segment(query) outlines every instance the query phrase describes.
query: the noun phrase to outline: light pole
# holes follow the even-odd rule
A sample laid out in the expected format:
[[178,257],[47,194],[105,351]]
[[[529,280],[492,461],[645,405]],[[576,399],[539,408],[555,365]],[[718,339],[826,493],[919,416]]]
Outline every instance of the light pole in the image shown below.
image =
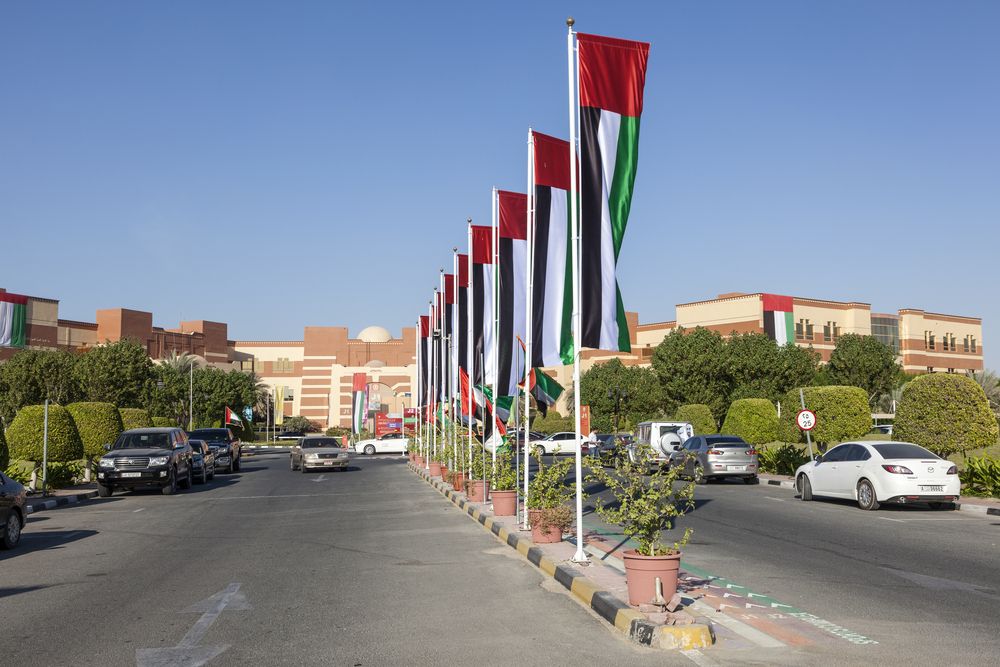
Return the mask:
[[618,387],[608,389],[607,398],[614,401],[613,416],[614,414],[614,435],[618,436],[620,410],[621,410],[622,403],[628,400],[628,394],[627,390],[623,390]]

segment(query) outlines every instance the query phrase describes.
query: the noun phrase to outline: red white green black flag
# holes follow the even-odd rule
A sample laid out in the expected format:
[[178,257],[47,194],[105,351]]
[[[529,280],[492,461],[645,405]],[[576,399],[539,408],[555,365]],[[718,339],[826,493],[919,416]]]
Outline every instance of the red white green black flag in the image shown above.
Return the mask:
[[0,347],[24,347],[26,343],[26,324],[27,296],[19,295],[0,291]]

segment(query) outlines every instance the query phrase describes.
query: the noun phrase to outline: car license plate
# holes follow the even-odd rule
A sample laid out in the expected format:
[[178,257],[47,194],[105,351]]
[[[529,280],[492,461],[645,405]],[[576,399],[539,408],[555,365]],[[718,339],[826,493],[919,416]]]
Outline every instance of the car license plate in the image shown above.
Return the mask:
[[943,492],[944,487],[939,485],[921,485],[919,490],[926,492]]
[[746,470],[746,466],[744,465],[730,465],[726,468],[731,471],[744,471]]
[[141,476],[141,473],[137,472],[123,472],[122,474],[121,472],[121,477],[126,478],[137,478]]

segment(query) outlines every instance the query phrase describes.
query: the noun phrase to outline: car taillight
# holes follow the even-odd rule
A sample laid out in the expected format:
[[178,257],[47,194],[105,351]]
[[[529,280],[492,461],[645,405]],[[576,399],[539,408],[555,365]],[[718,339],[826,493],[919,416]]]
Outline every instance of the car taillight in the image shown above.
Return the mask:
[[895,474],[903,474],[910,475],[914,473],[908,468],[904,466],[898,465],[882,465],[883,469],[884,469],[888,472]]
[[953,465],[948,469],[946,474],[951,475],[957,475],[958,471],[957,466]]
[[706,454],[713,455],[723,455],[725,451],[721,450],[709,450]]
[[747,455],[752,456],[757,455],[757,450],[753,449],[749,449],[751,450],[747,450],[746,453]]

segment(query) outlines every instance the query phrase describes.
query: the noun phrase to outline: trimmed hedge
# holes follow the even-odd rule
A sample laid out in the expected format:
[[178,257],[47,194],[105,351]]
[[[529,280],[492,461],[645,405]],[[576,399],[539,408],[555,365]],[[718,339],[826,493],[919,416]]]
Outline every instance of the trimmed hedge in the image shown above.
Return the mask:
[[152,422],[154,427],[172,427],[176,425],[176,420],[169,418],[170,417],[152,416]]
[[678,407],[674,415],[674,420],[688,422],[692,424],[696,435],[714,434],[718,432],[718,428],[710,407],[705,404],[687,404]]
[[5,470],[9,464],[9,452],[4,432],[2,420],[0,420],[0,470]]
[[982,387],[970,378],[952,374],[934,373],[916,377],[906,385],[898,405],[892,438],[918,444],[942,456],[995,445],[998,438],[998,426]]
[[760,398],[738,399],[731,404],[722,428],[723,433],[740,436],[747,442],[754,445],[761,445],[775,441],[778,433],[778,416],[776,408],[769,400]]
[[98,458],[105,453],[104,445],[113,444],[124,429],[121,417],[117,407],[110,403],[94,402],[78,402],[69,404],[65,407],[73,419],[83,445],[84,456],[89,459]]
[[120,408],[119,411],[123,425],[124,430],[153,427],[153,422],[149,414],[145,409],[137,408]]
[[[44,421],[44,405],[21,407],[6,433],[9,445],[10,456],[15,459],[41,462],[43,457]],[[72,417],[64,407],[50,403],[48,425],[48,460],[54,462],[66,462],[81,459],[84,453],[82,442]]]
[[[867,395],[862,388],[834,385],[803,388],[806,407],[816,414],[817,423],[812,432],[812,440],[821,445],[860,438],[870,431],[872,424],[871,412]],[[798,388],[788,392],[782,400],[782,414],[779,426],[779,439],[785,442],[806,442],[805,435],[796,427],[795,418],[801,406]]]

